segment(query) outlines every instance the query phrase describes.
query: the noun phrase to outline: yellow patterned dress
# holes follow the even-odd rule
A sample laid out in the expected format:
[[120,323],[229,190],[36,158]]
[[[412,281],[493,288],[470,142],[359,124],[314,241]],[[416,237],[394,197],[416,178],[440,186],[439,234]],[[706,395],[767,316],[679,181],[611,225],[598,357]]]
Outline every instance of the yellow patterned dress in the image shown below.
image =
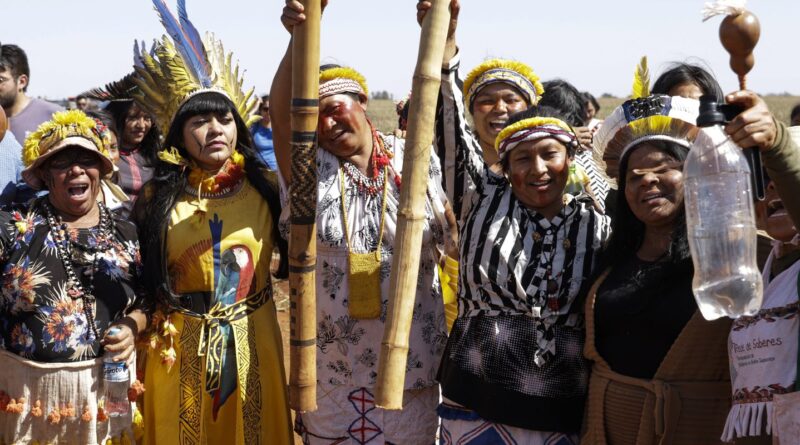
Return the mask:
[[270,264],[273,248],[272,219],[268,205],[255,188],[245,179],[239,189],[228,196],[198,198],[187,190],[172,211],[167,238],[168,271],[173,290],[181,295],[180,304],[159,325],[158,341],[149,350],[146,371],[145,416],[146,444],[292,444],[292,437],[283,366],[281,336],[271,295]]

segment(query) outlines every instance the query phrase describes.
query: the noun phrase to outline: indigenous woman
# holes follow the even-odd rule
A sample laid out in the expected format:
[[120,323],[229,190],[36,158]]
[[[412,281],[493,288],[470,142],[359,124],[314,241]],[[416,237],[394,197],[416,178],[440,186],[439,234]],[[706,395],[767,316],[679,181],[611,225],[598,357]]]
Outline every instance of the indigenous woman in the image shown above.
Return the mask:
[[[95,121],[79,111],[58,112],[26,139],[23,157],[26,168],[21,175],[34,190],[47,190],[48,194],[33,201],[26,211],[0,212],[0,260],[4,282],[0,299],[0,322],[3,326],[0,353],[0,443],[39,443],[74,442],[90,444],[104,443],[108,440],[132,439],[132,409],[123,415],[109,418],[105,407],[102,357],[104,353],[116,361],[133,362],[134,337],[147,324],[137,292],[141,266],[136,230],[132,223],[113,216],[102,202],[100,183],[112,173],[112,163],[108,156],[109,139],[102,137]],[[120,329],[115,335],[108,334],[112,325]]]
[[541,107],[514,115],[498,137],[496,147],[503,176],[494,173],[483,161],[479,150],[462,154],[467,180],[463,196],[459,243],[460,262],[458,295],[459,313],[451,332],[439,372],[444,400],[438,411],[442,419],[441,437],[445,443],[577,443],[588,379],[588,366],[581,356],[584,335],[581,304],[576,302],[595,263],[595,254],[608,236],[608,220],[591,206],[564,194],[571,158],[578,145],[576,135],[553,108]]
[[[365,79],[352,68],[330,67],[320,73],[317,167],[318,173],[316,296],[317,300],[317,411],[297,415],[296,429],[306,444],[361,444],[368,443],[426,444],[435,443],[437,426],[436,409],[439,393],[435,376],[446,337],[441,291],[436,268],[436,246],[442,243],[443,211],[438,160],[432,156],[417,290],[414,321],[412,322],[402,411],[384,410],[375,406],[374,395],[380,346],[385,326],[390,270],[397,220],[403,158],[403,140],[377,132],[366,117],[368,91]],[[273,82],[271,98],[276,154],[285,185],[292,183],[289,168],[289,113],[292,59],[288,50]],[[301,22],[302,5],[291,1],[284,10],[283,23],[289,27]],[[353,278],[365,256],[376,272],[367,280]],[[281,223],[288,221],[290,208],[285,204]]]
[[[691,288],[693,270],[688,245],[684,212],[682,167],[690,145],[698,130],[695,124],[699,103],[692,99],[649,94],[646,87],[634,87],[635,97],[613,111],[596,135],[595,141],[604,158],[619,161],[619,191],[612,238],[601,262],[602,274],[592,287],[586,302],[587,337],[585,354],[593,363],[590,385],[585,442],[595,444],[717,444],[730,403],[730,387],[725,340],[730,328],[730,320],[705,321],[699,313]],[[636,86],[648,85],[640,66]]]
[[119,160],[116,164],[118,168],[117,182],[124,192],[130,199],[122,204],[121,214],[125,217],[130,215],[141,188],[152,178],[154,169],[157,162],[157,153],[159,149],[159,130],[154,124],[152,115],[130,99],[114,100],[108,105],[107,110],[113,114],[115,125],[119,132]]
[[[733,121],[729,133],[736,134],[736,127],[761,127],[762,139],[751,138],[751,142],[743,141],[741,146],[761,148],[768,179],[765,200],[756,203],[756,217],[760,225],[773,240],[773,249],[763,270],[764,298],[761,310],[753,316],[744,316],[734,320],[730,334],[728,347],[733,395],[733,402],[721,440],[747,445],[768,445],[773,443],[773,436],[779,435],[780,443],[795,441],[781,427],[783,410],[775,408],[781,397],[796,397],[800,386],[797,376],[799,311],[800,237],[796,228],[800,223],[800,201],[796,192],[800,187],[800,176],[797,168],[800,164],[800,131],[791,132],[773,117],[762,100],[750,92],[741,92],[729,97],[729,101],[747,106],[752,105],[739,121]],[[746,131],[741,137],[750,136]]]
[[[292,444],[292,437],[283,366],[282,345],[272,294],[270,263],[275,239],[278,198],[277,184],[257,157],[243,116],[249,116],[255,101],[239,89],[238,67],[230,66],[231,54],[225,54],[220,43],[209,36],[205,42],[191,39],[192,55],[204,58],[198,65],[181,58],[190,49],[165,38],[155,49],[155,58],[144,53],[146,69],[138,69],[139,92],[136,98],[168,132],[154,179],[147,185],[135,212],[143,240],[147,290],[154,296],[158,308],[146,364],[145,379],[155,389],[145,393],[145,443]],[[183,35],[200,35],[183,15]],[[168,13],[160,0],[155,3],[163,21]],[[197,78],[198,83],[184,81]]]

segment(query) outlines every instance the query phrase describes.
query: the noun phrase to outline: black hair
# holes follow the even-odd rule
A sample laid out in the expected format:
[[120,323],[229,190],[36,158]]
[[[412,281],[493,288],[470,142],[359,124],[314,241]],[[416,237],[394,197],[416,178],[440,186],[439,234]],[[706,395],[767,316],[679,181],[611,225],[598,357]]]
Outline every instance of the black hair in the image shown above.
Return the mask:
[[586,107],[585,99],[578,89],[568,82],[562,79],[555,79],[543,83],[544,92],[538,105],[552,107],[560,111],[564,117],[560,118],[573,127],[585,125]]
[[800,115],[800,103],[792,108],[790,115],[790,119],[793,120],[796,116]]
[[[7,70],[15,77],[18,77],[24,74],[30,82],[30,72],[27,55],[19,46],[12,44],[4,44],[0,46],[0,68]],[[27,83],[24,89],[23,87],[23,92],[27,92]]]
[[601,108],[599,103],[596,98],[592,94],[587,91],[581,93],[584,99],[585,104],[591,103],[595,109],[595,112],[598,112]]
[[[159,162],[157,155],[161,147],[160,141],[161,137],[160,130],[156,124],[155,119],[151,119],[152,123],[150,130],[144,137],[140,145],[140,151],[148,167],[155,167]],[[121,101],[112,101],[104,108],[114,116],[115,126],[118,130],[117,134],[119,138],[120,147],[122,144],[122,139],[128,113],[134,104],[133,100],[125,100]],[[141,109],[146,113],[148,111],[137,105]]]
[[695,84],[700,88],[704,95],[714,95],[717,99],[718,103],[724,103],[724,94],[719,84],[712,73],[698,64],[694,64],[683,62],[675,62],[671,67],[660,75],[653,84],[651,91],[652,94],[668,94],[671,89],[682,84],[689,83]]
[[[89,117],[101,121],[111,132],[113,132],[115,136],[119,134],[117,130],[116,122],[112,114],[105,110],[91,110],[83,112]],[[84,96],[78,96],[81,97],[86,97]]]
[[[612,234],[607,247],[601,255],[599,273],[608,267],[620,264],[634,256],[644,240],[645,226],[633,213],[625,197],[626,177],[630,155],[636,146],[627,151],[620,161],[619,170],[619,184],[617,196],[616,212],[612,221]],[[676,218],[676,223],[672,233],[671,244],[663,261],[664,265],[674,265],[683,264],[679,267],[685,267],[685,262],[691,258],[689,250],[684,206],[682,206]],[[688,149],[672,141],[652,140],[646,143],[655,147],[667,155],[679,161],[685,161],[688,154]]]
[[[523,120],[536,117],[549,117],[558,119],[567,122],[561,110],[548,106],[540,104],[512,114],[507,121],[504,128]],[[509,156],[505,156],[501,162],[502,171],[507,172],[509,168]],[[573,157],[577,147],[567,147],[567,152],[569,157]]]
[[[175,305],[174,296],[166,284],[166,270],[163,252],[165,240],[161,238],[168,226],[171,212],[188,183],[188,170],[167,162],[159,162],[156,166],[153,178],[145,187],[142,197],[137,201],[135,213],[139,229],[139,236],[144,262],[144,285],[149,294],[154,296],[160,304]],[[266,179],[269,172],[254,150],[251,137],[245,122],[229,98],[214,92],[199,93],[187,101],[178,111],[171,124],[165,140],[166,146],[176,148],[185,159],[191,159],[183,142],[183,127],[189,118],[203,114],[210,114],[224,115],[231,111],[237,130],[237,140],[236,149],[243,157],[246,178],[265,200],[269,206],[273,219],[273,237],[277,240],[278,220],[280,212],[279,193],[276,184]]]
[[271,100],[270,99],[270,95],[268,94],[264,94],[266,95],[262,95],[260,98],[262,102]]

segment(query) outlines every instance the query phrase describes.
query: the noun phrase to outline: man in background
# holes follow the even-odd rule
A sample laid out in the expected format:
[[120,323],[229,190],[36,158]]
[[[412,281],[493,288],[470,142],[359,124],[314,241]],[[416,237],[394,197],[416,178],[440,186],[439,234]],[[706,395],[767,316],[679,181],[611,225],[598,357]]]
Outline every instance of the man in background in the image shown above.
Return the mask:
[[84,112],[88,111],[89,105],[89,100],[86,96],[82,95],[80,95],[75,98],[76,109]]
[[262,96],[258,110],[261,120],[251,126],[250,130],[257,153],[266,166],[273,171],[277,171],[277,163],[274,150],[271,124],[269,112],[270,106],[269,94]]
[[10,130],[18,141],[23,144],[28,133],[35,131],[40,124],[51,119],[52,114],[64,108],[46,101],[30,97],[26,95],[27,88],[29,84],[30,71],[26,54],[19,46],[11,44],[0,45],[0,104],[8,117]]

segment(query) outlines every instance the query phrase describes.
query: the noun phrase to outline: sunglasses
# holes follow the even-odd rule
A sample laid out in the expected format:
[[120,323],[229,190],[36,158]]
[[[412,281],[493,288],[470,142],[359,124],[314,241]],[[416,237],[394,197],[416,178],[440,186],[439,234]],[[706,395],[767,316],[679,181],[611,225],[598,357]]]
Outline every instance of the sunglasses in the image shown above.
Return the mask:
[[58,170],[65,170],[76,164],[83,168],[89,168],[98,166],[100,163],[98,156],[90,153],[82,152],[76,153],[64,153],[53,158],[47,165],[47,169]]

